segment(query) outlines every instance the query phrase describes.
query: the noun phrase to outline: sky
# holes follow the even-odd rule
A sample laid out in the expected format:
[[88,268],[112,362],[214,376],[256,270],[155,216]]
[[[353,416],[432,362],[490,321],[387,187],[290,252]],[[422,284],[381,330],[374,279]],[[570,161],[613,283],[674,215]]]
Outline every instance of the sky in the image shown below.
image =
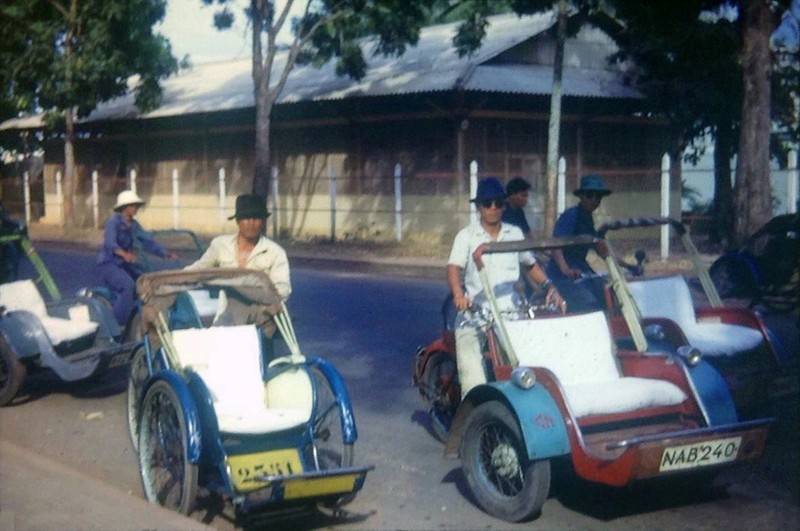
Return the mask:
[[[244,0],[235,0],[232,10],[235,16],[234,26],[226,31],[220,31],[213,27],[213,15],[218,6],[205,6],[201,0],[167,0],[167,13],[161,25],[156,27],[156,31],[170,38],[174,56],[180,60],[188,53],[191,58],[191,62],[195,64],[250,56],[251,51],[249,27],[241,6],[248,3]],[[305,7],[305,2],[295,2],[294,12]],[[279,8],[285,1],[277,0]]]
[[201,0],[167,0],[167,13],[161,25],[156,27],[156,31],[168,37],[171,42],[174,56],[180,60],[188,53],[191,57],[191,61],[196,64],[250,56],[250,47],[249,30],[243,13],[237,8],[233,8],[236,19],[234,27],[225,31],[220,31],[213,27],[213,14],[216,8],[204,6]]

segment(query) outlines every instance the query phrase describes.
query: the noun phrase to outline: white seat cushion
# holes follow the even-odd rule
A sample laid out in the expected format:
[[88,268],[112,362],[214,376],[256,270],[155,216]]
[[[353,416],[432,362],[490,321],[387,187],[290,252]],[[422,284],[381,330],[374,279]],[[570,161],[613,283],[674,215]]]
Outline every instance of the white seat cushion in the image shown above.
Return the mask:
[[603,312],[597,312],[559,317],[509,321],[504,323],[521,366],[542,367],[552,371],[564,390],[566,400],[573,415],[578,418],[591,415],[629,412],[644,408],[677,405],[688,398],[682,390],[670,382],[659,380],[621,376],[612,347],[609,329]]
[[[313,395],[309,378],[302,368],[290,369],[276,378],[275,392],[267,391],[273,384],[271,379],[266,388],[262,375],[260,342],[258,330],[253,324],[240,326],[177,330],[172,332],[173,343],[182,366],[193,369],[203,380],[211,393],[220,430],[233,433],[266,433],[283,430],[304,424],[310,418]],[[280,388],[284,389],[280,400],[276,397],[269,399]]]
[[29,280],[22,280],[0,285],[0,305],[4,306],[7,311],[14,311],[25,310],[35,315],[41,323],[52,345],[57,346],[62,343],[83,338],[94,334],[98,328],[98,323],[89,320],[88,306],[82,304],[78,304],[68,309],[70,319],[52,317],[48,315],[46,304],[33,281]]
[[669,318],[679,325],[691,345],[699,349],[705,356],[732,356],[758,347],[764,340],[762,333],[758,330],[740,325],[712,322],[698,321],[689,288],[683,276],[677,275],[671,277],[643,280],[629,283],[631,292],[642,317]]

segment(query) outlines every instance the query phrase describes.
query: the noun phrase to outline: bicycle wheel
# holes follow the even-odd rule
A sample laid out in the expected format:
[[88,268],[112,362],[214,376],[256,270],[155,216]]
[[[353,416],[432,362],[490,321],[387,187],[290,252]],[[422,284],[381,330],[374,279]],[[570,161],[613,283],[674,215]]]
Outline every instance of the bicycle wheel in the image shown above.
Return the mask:
[[173,388],[166,381],[156,381],[147,392],[142,403],[141,420],[139,431],[139,457],[141,478],[145,495],[147,500],[185,515],[191,514],[196,498],[198,482],[198,466],[188,460],[188,430],[184,417],[184,410]]

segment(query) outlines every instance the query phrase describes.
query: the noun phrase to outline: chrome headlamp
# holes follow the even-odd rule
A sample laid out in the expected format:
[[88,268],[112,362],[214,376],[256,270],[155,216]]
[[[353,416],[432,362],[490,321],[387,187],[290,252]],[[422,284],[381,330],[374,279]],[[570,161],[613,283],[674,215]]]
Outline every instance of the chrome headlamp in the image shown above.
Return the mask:
[[518,367],[512,370],[511,379],[513,384],[522,389],[530,389],[536,384],[536,377],[534,371],[529,367]]
[[700,350],[695,347],[689,345],[685,345],[677,348],[678,355],[682,357],[686,361],[689,366],[694,366],[698,364],[702,358],[702,354]]

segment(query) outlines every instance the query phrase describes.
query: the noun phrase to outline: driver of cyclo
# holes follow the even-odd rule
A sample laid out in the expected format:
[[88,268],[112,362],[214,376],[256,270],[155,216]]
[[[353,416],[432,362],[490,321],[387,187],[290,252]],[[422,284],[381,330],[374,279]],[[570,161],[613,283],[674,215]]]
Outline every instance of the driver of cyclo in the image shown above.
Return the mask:
[[[479,181],[476,196],[470,201],[475,203],[480,214],[480,222],[461,229],[455,238],[447,266],[447,279],[458,314],[455,325],[456,350],[459,379],[463,398],[470,389],[486,381],[483,359],[483,353],[486,337],[479,324],[470,318],[471,308],[476,307],[488,308],[488,301],[481,282],[478,269],[471,255],[483,243],[524,240],[524,235],[518,227],[502,223],[502,217],[506,202],[505,189],[497,178],[490,177]],[[500,311],[513,311],[519,307],[520,296],[516,287],[522,270],[539,290],[546,290],[546,303],[554,305],[562,311],[566,311],[566,304],[537,261],[531,251],[516,253],[500,253],[484,255],[483,259],[489,280]]]
[[[575,247],[566,249],[554,249],[551,253],[551,259],[547,266],[547,273],[567,302],[572,311],[591,311],[605,308],[603,284],[586,260],[588,247]],[[612,194],[610,190],[598,175],[586,175],[581,178],[580,185],[573,193],[579,198],[578,204],[565,210],[557,220],[553,233],[553,237],[569,237],[585,235],[598,237],[592,214],[599,208],[602,198]],[[605,245],[600,245],[597,250],[604,259],[608,254]]]
[[[244,194],[236,197],[235,214],[228,219],[235,219],[238,227],[238,233],[221,235],[214,238],[205,252],[198,260],[183,269],[190,270],[213,268],[241,268],[262,271],[267,274],[282,302],[286,302],[292,292],[289,263],[285,250],[278,244],[264,235],[266,220],[269,215],[264,198],[256,194]],[[263,330],[268,340],[274,340],[275,326],[269,326]],[[274,355],[274,341],[265,341],[268,359]]]

